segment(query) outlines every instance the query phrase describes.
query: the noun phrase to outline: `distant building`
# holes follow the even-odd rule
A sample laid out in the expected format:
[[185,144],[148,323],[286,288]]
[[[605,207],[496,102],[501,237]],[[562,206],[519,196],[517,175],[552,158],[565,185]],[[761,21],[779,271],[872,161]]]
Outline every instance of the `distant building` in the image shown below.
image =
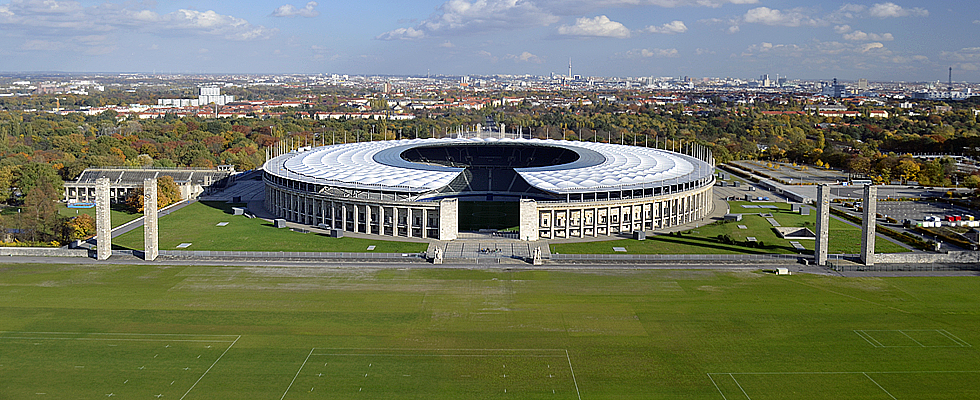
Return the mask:
[[111,167],[107,168],[87,168],[74,182],[66,182],[64,186],[65,193],[63,199],[67,202],[90,202],[95,201],[95,180],[106,176],[110,181],[110,202],[115,203],[122,202],[132,190],[143,187],[143,180],[148,179],[157,179],[164,176],[171,176],[179,188],[183,200],[192,199],[217,188],[222,188],[226,186],[230,177],[235,173],[233,165],[222,165],[216,169],[194,168],[177,169],[173,168],[168,169]]
[[857,87],[858,91],[862,91],[860,92],[866,91],[869,89],[868,80],[863,78],[858,80],[858,85]]
[[220,94],[220,88],[214,87],[201,87],[198,99],[187,99],[183,98],[171,99],[158,99],[157,105],[169,107],[197,107],[210,104],[214,104],[223,106],[234,101],[234,96]]

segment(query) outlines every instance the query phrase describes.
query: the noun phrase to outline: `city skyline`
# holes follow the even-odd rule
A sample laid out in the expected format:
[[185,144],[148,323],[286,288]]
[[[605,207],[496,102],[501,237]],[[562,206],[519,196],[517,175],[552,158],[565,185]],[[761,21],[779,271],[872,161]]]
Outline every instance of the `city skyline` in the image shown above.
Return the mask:
[[62,71],[67,72],[218,73],[330,73],[396,75],[567,74],[570,59],[573,73],[585,76],[702,76],[750,78],[764,74],[799,79],[945,81],[949,67],[953,67],[953,81],[980,82],[980,48],[969,40],[980,32],[980,5],[965,1],[934,3],[919,1],[878,2],[729,0],[605,0],[601,1],[437,0],[404,4],[369,0],[356,3],[260,1],[243,3],[220,0],[197,2],[120,2],[13,0],[0,3],[0,72]]

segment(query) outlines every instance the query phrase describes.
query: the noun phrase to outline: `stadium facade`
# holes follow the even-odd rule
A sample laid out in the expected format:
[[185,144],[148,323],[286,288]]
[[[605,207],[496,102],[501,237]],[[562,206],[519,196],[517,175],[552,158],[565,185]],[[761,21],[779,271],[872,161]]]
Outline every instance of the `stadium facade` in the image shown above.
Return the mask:
[[641,231],[655,231],[698,220],[712,211],[713,161],[708,150],[688,143],[681,152],[652,148],[577,141],[476,137],[379,141],[300,148],[268,159],[264,167],[266,207],[279,218],[324,228],[388,236],[451,240],[457,237],[460,220],[458,201],[512,201],[520,203],[520,240],[593,237]]

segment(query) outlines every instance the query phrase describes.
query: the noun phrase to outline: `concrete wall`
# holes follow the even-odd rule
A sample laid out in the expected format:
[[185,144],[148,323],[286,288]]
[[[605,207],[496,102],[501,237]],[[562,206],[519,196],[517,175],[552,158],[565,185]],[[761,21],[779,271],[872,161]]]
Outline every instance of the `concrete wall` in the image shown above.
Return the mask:
[[875,255],[875,262],[881,264],[894,264],[943,263],[980,263],[980,252],[974,251],[965,251],[963,252],[935,253],[879,253]]
[[44,248],[28,247],[0,247],[0,256],[32,256],[55,257],[80,257],[89,258],[89,250],[85,249]]

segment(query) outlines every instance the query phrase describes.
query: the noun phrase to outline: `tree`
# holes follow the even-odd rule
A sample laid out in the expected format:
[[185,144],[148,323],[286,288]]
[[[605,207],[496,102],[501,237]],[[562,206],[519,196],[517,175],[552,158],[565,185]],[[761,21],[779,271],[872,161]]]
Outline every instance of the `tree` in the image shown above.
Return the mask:
[[5,202],[9,200],[13,192],[12,188],[14,187],[15,173],[16,168],[12,166],[2,166],[0,169],[0,202]]
[[963,185],[969,188],[976,189],[980,188],[980,176],[976,175],[968,175],[962,181]]
[[180,190],[174,181],[172,176],[164,175],[158,179],[158,207],[162,208],[168,205],[176,203],[183,200]]
[[[17,169],[15,185],[24,195],[30,192],[36,187],[48,183],[51,185],[51,189],[57,193],[63,192],[63,181],[57,172],[51,165],[43,163],[28,163]],[[54,199],[60,198],[60,195],[56,195]]]
[[[123,202],[127,208],[133,212],[139,213],[144,211],[144,192],[142,187],[131,190]],[[158,205],[159,203],[159,197],[160,197],[158,192]]]
[[904,183],[908,181],[917,179],[917,175],[920,169],[919,164],[914,161],[915,160],[905,158],[899,161],[899,162],[895,169]]
[[66,224],[68,240],[78,240],[87,238],[95,234],[96,228],[96,222],[94,218],[87,214],[82,214],[70,219]]
[[63,239],[63,218],[58,214],[56,202],[60,197],[60,192],[55,190],[54,185],[46,181],[33,187],[26,195],[21,215],[23,229],[32,242],[49,242]]

